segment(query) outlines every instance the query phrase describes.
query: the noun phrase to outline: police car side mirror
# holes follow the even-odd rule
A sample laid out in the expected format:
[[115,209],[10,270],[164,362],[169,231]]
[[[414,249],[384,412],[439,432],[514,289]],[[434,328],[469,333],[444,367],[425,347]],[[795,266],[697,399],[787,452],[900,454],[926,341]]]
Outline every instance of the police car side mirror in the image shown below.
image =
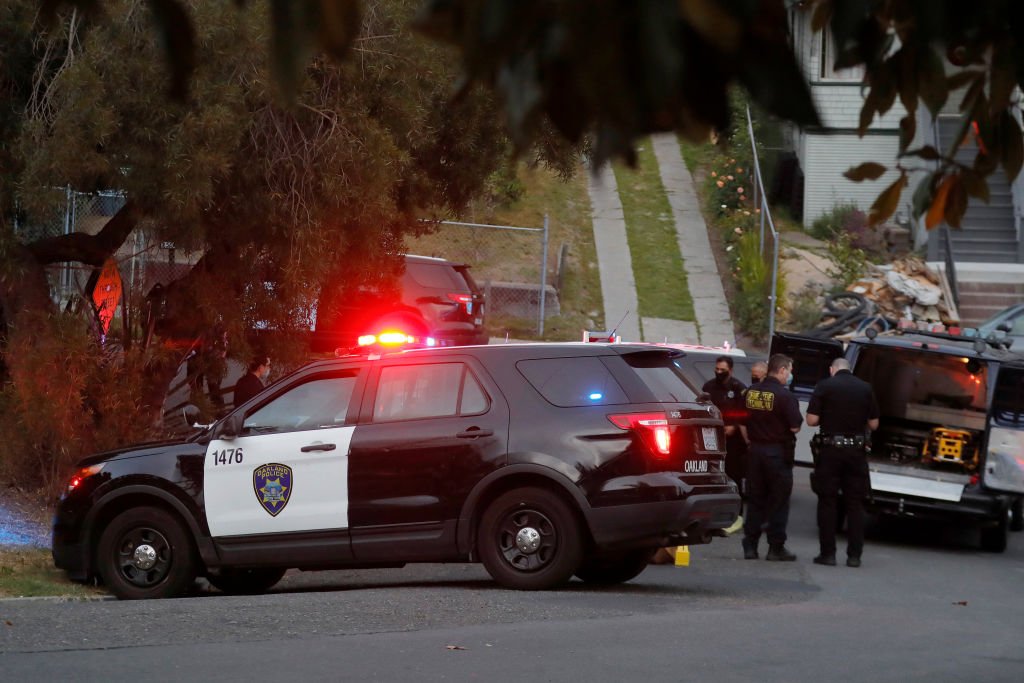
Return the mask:
[[203,424],[199,422],[201,412],[199,408],[193,404],[186,404],[182,409],[183,422],[193,429],[200,429],[204,430],[209,428],[211,424]]
[[709,403],[713,400],[709,392],[701,392],[697,397],[697,401],[701,403]]
[[241,433],[243,426],[243,416],[239,413],[233,413],[218,424],[214,434],[214,438],[226,440],[230,441],[234,439]]

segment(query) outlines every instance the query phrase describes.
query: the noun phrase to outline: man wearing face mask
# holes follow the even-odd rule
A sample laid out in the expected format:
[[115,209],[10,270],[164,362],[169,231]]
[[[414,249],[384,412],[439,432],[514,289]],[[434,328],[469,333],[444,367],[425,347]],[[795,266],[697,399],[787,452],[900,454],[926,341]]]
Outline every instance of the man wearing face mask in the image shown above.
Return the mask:
[[[745,419],[744,394],[747,387],[732,375],[734,364],[732,357],[724,355],[717,358],[715,364],[715,377],[704,384],[701,390],[710,395],[712,403],[720,410],[725,427],[726,443],[726,455],[725,472],[737,485],[742,493],[745,473],[744,460],[746,456],[746,439],[743,424]],[[742,517],[737,520],[736,531],[742,524]]]
[[747,431],[750,442],[747,469],[750,498],[744,528],[744,559],[757,559],[759,538],[766,530],[769,546],[765,559],[771,561],[794,561],[797,557],[785,547],[790,499],[793,483],[794,447],[795,437],[803,421],[797,399],[786,387],[792,374],[793,360],[787,356],[778,353],[769,359],[767,377],[761,382],[746,391]]
[[763,361],[756,361],[751,367],[750,374],[751,372],[751,386],[758,384],[764,379],[767,373],[767,363]]

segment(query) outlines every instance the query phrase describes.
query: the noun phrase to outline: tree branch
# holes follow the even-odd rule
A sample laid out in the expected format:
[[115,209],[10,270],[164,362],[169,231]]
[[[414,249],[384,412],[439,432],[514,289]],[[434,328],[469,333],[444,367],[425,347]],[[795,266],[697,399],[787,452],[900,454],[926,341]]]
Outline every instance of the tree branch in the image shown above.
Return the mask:
[[130,199],[107,224],[95,236],[77,232],[39,240],[27,245],[28,250],[39,264],[63,262],[78,262],[98,267],[117,251],[137,225],[142,214]]

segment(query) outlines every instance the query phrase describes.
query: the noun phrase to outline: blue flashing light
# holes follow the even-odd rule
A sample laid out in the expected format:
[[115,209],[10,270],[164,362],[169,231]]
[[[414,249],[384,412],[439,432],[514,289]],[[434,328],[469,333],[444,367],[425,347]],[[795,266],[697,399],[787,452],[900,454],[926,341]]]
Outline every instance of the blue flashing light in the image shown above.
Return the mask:
[[589,399],[594,401],[599,400],[603,398],[603,394],[595,392],[589,395]]

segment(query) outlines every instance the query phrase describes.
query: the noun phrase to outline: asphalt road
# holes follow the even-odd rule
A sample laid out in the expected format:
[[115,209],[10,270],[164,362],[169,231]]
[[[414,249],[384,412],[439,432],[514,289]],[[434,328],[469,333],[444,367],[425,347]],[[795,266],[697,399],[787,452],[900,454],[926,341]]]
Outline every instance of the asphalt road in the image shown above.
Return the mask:
[[799,470],[790,525],[790,546],[801,557],[795,564],[743,561],[738,537],[693,548],[691,567],[652,566],[628,585],[596,590],[575,582],[563,590],[536,594],[498,589],[477,565],[421,565],[389,570],[289,574],[271,595],[232,598],[216,594],[152,602],[0,600],[0,680],[188,680],[645,681],[1021,681],[1024,675],[1024,534],[1012,534],[1009,550],[1000,556],[979,551],[976,532],[903,524],[878,527],[869,538],[862,569],[820,567],[809,562],[816,551],[813,505],[804,470]]

